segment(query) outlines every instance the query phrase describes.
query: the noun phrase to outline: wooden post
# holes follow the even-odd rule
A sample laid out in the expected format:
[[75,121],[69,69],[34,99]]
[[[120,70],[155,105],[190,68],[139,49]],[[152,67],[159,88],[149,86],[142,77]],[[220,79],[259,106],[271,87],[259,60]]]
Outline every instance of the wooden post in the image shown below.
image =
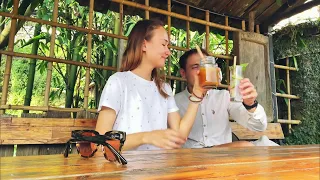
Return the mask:
[[[286,71],[287,85],[287,91],[288,95],[291,95],[290,82],[290,73],[289,75],[290,70],[287,69]],[[291,99],[288,99],[288,120],[291,121]],[[286,66],[290,67],[289,66],[289,59],[287,56],[286,61]],[[289,131],[291,134],[291,124],[287,125],[289,126]]]
[[[209,40],[210,32],[210,28],[207,24],[206,26],[206,34],[205,38],[206,46],[206,51],[209,52],[209,43],[210,45]],[[209,22],[210,20],[210,15],[209,10],[206,10],[205,15],[206,13],[205,18],[206,16],[206,21]]]
[[251,11],[249,14],[249,32],[254,32],[254,27],[255,21],[254,23],[255,19],[255,11]]
[[[186,34],[187,38],[186,36],[187,42],[187,49],[191,48],[190,47],[190,22],[188,19],[186,22]],[[186,9],[187,17],[190,17],[190,6],[188,5],[187,4]]]
[[[122,63],[122,59],[124,51],[124,44],[123,39],[119,39],[118,50],[118,56],[117,67],[117,71],[119,71]],[[119,15],[120,24],[119,33],[118,35],[121,36],[123,35],[123,4],[120,4]],[[149,12],[148,14],[148,19],[149,17]]]
[[260,26],[258,25],[256,25],[256,33],[259,33],[260,35]]
[[[229,54],[229,43],[228,45],[229,34],[227,30],[225,32],[225,40],[226,48],[225,46],[226,52],[227,57]],[[226,77],[228,86],[229,84],[230,79],[229,76],[229,60],[226,59],[227,66]],[[228,16],[226,16],[225,19],[225,24],[227,27],[229,23],[228,22]]]
[[[47,71],[46,84],[45,91],[44,102],[44,106],[49,106],[49,99],[51,83],[52,76],[52,72],[53,62],[48,62],[47,67]],[[50,52],[49,57],[55,58],[54,57],[54,53],[56,30],[56,26],[52,26],[51,40],[50,43]],[[54,4],[53,17],[52,21],[55,22],[57,22],[58,12],[58,0],[54,0]]]
[[[7,101],[8,94],[8,90],[11,72],[12,62],[12,56],[7,56],[6,65],[4,75],[3,85],[2,90],[1,105],[6,105]],[[11,30],[9,35],[8,50],[8,51],[13,52],[14,46],[15,31],[17,24],[17,20],[16,18],[12,18],[11,21]],[[18,15],[18,12],[19,0],[14,0],[13,3],[13,13],[14,15]],[[0,114],[4,114],[5,112],[5,110],[0,110]]]
[[246,29],[245,21],[243,19],[242,21],[242,30],[245,31]]
[[[145,19],[149,19],[149,10],[145,10]],[[145,0],[145,5],[148,6],[149,6],[149,0]]]
[[[84,101],[84,109],[87,110],[88,108],[88,100],[90,77],[90,67],[87,67],[86,69],[85,84]],[[92,47],[92,35],[90,31],[87,36],[87,63],[89,64],[91,63]],[[90,0],[89,11],[89,16],[88,29],[91,30],[92,30],[93,20],[93,16],[94,0]],[[87,112],[86,115],[87,117]]]
[[[169,41],[170,43],[171,35],[171,17],[169,14],[167,18],[168,22],[168,33]],[[171,76],[171,69],[170,71],[171,67],[171,59],[169,55],[168,60],[168,75]],[[171,12],[171,0],[168,0],[167,3],[167,7],[169,12]]]

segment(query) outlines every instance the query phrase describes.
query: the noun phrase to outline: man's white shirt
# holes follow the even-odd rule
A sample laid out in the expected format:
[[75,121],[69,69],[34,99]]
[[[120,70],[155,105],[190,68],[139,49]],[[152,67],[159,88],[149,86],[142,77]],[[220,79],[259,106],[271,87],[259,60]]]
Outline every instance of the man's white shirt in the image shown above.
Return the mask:
[[[194,124],[190,133],[187,141],[184,146],[186,148],[197,148],[208,147],[232,142],[232,133],[231,126],[229,122],[229,116],[238,123],[243,126],[253,131],[264,131],[267,127],[267,119],[266,114],[263,108],[259,103],[254,113],[247,111],[241,102],[234,102],[230,101],[230,93],[226,90],[213,90],[208,91],[200,104],[196,117]],[[188,98],[190,94],[187,89],[175,95],[176,104],[178,106],[180,114],[182,118],[186,112],[189,102]]]

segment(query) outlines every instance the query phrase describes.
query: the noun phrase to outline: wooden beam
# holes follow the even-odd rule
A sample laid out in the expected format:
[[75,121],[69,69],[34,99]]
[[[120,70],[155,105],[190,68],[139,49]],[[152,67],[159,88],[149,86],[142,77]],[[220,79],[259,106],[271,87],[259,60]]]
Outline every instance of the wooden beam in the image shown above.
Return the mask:
[[[145,10],[145,19],[149,19],[149,11],[147,10]],[[149,0],[145,0],[145,5],[148,6],[149,6]]]
[[260,27],[257,23],[256,28],[256,33],[259,33],[260,35]]
[[242,30],[245,31],[246,29],[245,21],[243,19],[242,21]]
[[[295,8],[287,12],[284,11],[288,9],[288,8],[294,5],[296,3],[290,4],[290,6],[285,3],[283,8],[278,9],[276,13],[266,21],[262,24],[264,24],[264,27],[272,26],[273,25],[284,19],[288,18],[294,15],[302,12],[318,5],[320,5],[320,1],[318,0],[313,0],[315,1],[310,1]],[[295,2],[297,2],[296,0]]]
[[234,31],[241,31],[243,30],[232,27],[219,24],[211,22],[208,22],[204,20],[191,17],[186,17],[188,16],[183,15],[173,12],[169,12],[169,11],[148,6],[146,6],[143,4],[138,3],[136,2],[124,0],[110,0],[113,2],[118,3],[122,3],[125,5],[141,9],[146,10],[150,10],[148,11],[153,12],[176,18],[183,20],[188,20],[191,22],[192,22],[204,25],[208,25],[208,26],[217,28],[225,30]]
[[249,32],[254,32],[255,17],[255,13],[257,13],[255,11],[251,11],[249,14]]

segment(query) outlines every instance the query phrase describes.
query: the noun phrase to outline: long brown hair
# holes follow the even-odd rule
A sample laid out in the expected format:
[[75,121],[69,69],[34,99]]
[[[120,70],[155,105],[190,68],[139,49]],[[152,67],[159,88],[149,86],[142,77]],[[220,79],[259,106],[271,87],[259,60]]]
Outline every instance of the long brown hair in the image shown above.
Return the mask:
[[[164,25],[161,21],[157,20],[143,20],[138,22],[137,22],[130,33],[129,38],[128,36],[127,46],[124,52],[122,59],[122,63],[120,69],[121,72],[126,71],[130,71],[135,69],[141,64],[143,55],[142,46],[144,40],[149,41],[153,36],[153,30],[154,30],[160,27],[163,27]],[[163,89],[163,84],[165,81],[164,76],[160,76],[160,70],[156,68],[154,68],[151,73],[151,77],[155,82],[158,89],[161,95],[167,99],[168,95]]]

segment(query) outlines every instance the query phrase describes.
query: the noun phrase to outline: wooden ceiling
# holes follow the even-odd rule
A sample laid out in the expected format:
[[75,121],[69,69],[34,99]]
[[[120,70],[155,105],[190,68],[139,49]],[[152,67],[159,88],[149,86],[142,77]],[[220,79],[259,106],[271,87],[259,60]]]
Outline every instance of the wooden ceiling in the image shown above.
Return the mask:
[[[320,0],[314,0],[306,3],[307,0],[172,0],[171,5],[171,11],[181,14],[186,15],[186,4],[190,5],[190,16],[196,18],[205,20],[205,10],[210,10],[210,21],[225,25],[225,20],[224,15],[229,16],[229,25],[241,29],[241,20],[245,20],[248,21],[250,11],[255,11],[255,23],[260,25],[261,32],[266,32],[268,27],[273,25],[282,19],[300,12],[320,4]],[[111,1],[103,0],[95,0],[95,11],[106,13],[108,10],[119,11],[119,4]],[[124,6],[124,13],[131,15],[139,15],[144,18],[144,11],[135,7]],[[149,0],[149,5],[156,8],[167,10],[167,0]],[[185,29],[185,22],[176,18],[172,18],[172,26]],[[191,30],[197,30],[201,32],[205,31],[205,27],[203,25],[199,25],[192,23],[191,26]],[[156,17],[166,22],[167,20],[166,16],[150,12],[150,18]],[[89,0],[77,0],[80,5],[87,6],[89,5]],[[145,0],[132,0],[137,3],[145,4]]]

